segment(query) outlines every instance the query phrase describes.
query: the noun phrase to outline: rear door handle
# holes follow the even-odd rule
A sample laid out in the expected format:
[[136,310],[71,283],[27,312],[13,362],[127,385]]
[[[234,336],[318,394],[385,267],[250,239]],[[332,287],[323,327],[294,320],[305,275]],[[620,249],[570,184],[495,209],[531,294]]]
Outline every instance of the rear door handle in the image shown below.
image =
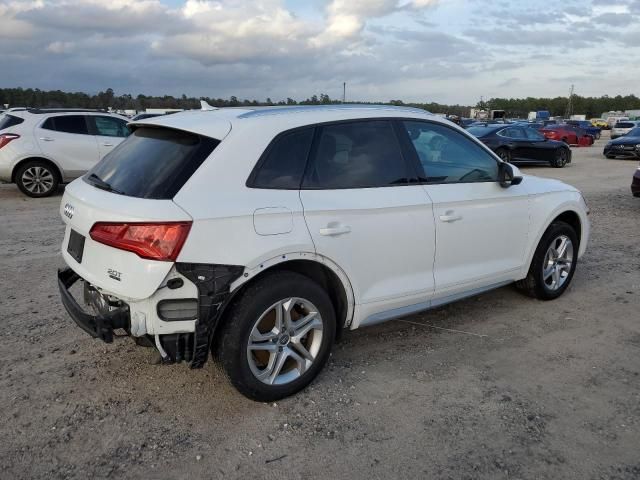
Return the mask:
[[110,143],[103,143],[103,146],[107,147],[111,147],[114,145]]
[[351,227],[346,225],[341,225],[331,226],[327,225],[326,227],[320,229],[319,234],[325,236],[335,236],[351,232]]
[[462,219],[463,218],[461,215],[457,215],[452,211],[446,211],[444,215],[440,215],[439,217],[441,221],[449,223],[453,223],[454,222]]
[[49,142],[54,141],[54,139],[49,137],[40,137],[39,139],[43,141]]

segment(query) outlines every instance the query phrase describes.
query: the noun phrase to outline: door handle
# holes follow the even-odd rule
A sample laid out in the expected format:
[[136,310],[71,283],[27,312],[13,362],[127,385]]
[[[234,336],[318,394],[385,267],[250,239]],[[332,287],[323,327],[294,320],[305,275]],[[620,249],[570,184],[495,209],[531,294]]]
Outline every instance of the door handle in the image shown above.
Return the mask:
[[39,139],[43,141],[49,142],[54,141],[54,139],[49,137],[40,137]]
[[320,235],[327,236],[335,236],[351,232],[351,227],[346,225],[334,225],[336,226],[330,224],[323,228],[319,230]]
[[103,146],[107,147],[111,147],[114,145],[110,143],[103,143]]
[[440,220],[444,222],[451,223],[462,219],[463,218],[461,215],[457,215],[451,210],[446,212],[445,213],[445,214],[439,216]]

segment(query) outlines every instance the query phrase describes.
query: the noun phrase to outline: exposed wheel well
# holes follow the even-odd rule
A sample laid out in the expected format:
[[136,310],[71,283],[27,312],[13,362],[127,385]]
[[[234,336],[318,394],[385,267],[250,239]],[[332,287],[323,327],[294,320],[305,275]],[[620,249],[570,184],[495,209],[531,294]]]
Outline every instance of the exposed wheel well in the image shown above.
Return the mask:
[[578,238],[578,242],[581,243],[581,235],[582,231],[580,218],[575,211],[566,211],[556,217],[551,223],[558,221],[562,221],[570,225],[575,231]]
[[[261,278],[266,274],[278,271],[292,271],[305,276],[319,284],[328,294],[335,310],[337,323],[336,327],[336,337],[339,338],[343,329],[348,309],[348,305],[347,294],[341,281],[337,275],[328,267],[320,263],[309,260],[293,260],[281,263],[269,268],[257,275],[252,279],[241,286],[238,290],[233,293],[234,297],[240,294],[250,285]],[[221,321],[216,328],[217,330],[224,321],[225,313],[223,310]]]
[[28,162],[33,161],[40,161],[47,164],[51,166],[54,172],[57,176],[59,182],[62,182],[63,179],[61,171],[55,163],[48,159],[40,157],[30,157],[22,160],[16,164],[13,169],[11,179],[12,183],[15,183],[16,179],[17,172],[22,165]]

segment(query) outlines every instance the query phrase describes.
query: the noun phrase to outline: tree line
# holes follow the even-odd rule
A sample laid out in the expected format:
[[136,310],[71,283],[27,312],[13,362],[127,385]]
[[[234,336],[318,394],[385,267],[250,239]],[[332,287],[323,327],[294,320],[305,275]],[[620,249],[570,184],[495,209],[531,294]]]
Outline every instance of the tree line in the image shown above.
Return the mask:
[[[213,106],[222,107],[280,105],[309,105],[342,103],[337,99],[331,99],[328,94],[313,95],[305,100],[299,101],[289,98],[275,101],[270,98],[259,100],[240,99],[234,95],[228,98],[173,96],[150,96],[141,94],[134,96],[128,94],[116,95],[111,87],[94,95],[81,92],[66,92],[59,90],[48,91],[28,88],[0,88],[0,106],[7,104],[11,107],[27,107],[112,109],[121,110],[129,109],[140,111],[150,108],[185,109],[199,109],[201,98]],[[490,109],[505,110],[508,117],[526,117],[529,111],[548,110],[554,116],[564,115],[568,102],[568,97],[543,98],[526,97],[528,98],[493,98],[474,105],[449,105],[437,103],[406,103],[401,100],[393,100],[378,103],[416,107],[436,113],[443,113],[465,117],[469,115],[469,108],[476,107]],[[588,118],[601,116],[602,112],[635,109],[640,109],[640,98],[632,95],[610,97],[606,95],[599,97],[584,97],[577,95],[572,96],[572,113],[585,114]],[[370,103],[368,102],[348,102],[352,103]]]

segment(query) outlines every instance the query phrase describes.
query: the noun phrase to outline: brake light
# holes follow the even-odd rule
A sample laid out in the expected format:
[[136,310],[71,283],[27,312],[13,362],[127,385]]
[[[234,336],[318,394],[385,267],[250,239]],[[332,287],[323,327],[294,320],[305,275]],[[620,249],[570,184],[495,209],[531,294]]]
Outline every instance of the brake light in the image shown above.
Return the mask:
[[4,134],[0,134],[0,149],[7,145],[7,144],[13,140],[20,138],[20,135],[8,133]]
[[90,236],[95,241],[119,249],[132,252],[142,258],[161,261],[175,261],[185,242],[191,227],[191,222],[141,223],[118,223],[98,222],[93,225],[90,231]]

